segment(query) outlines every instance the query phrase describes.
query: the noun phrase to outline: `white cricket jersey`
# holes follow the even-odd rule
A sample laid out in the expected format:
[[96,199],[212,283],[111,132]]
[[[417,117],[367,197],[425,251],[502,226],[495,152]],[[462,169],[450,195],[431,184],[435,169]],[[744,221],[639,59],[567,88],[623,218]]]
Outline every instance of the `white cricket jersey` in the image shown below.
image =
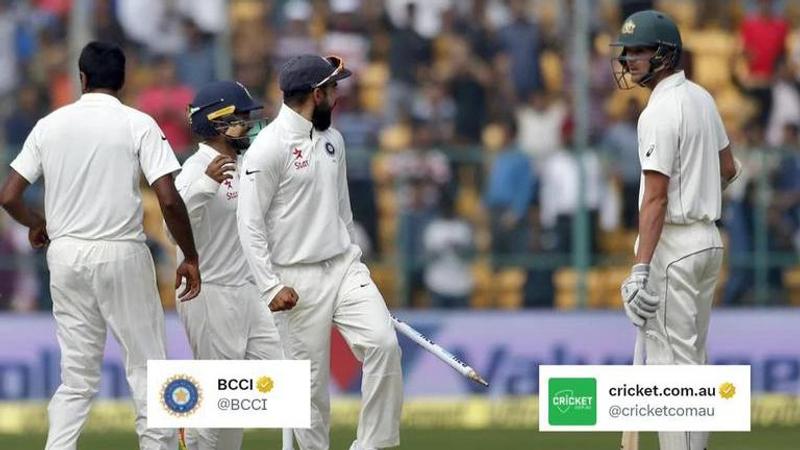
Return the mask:
[[[669,177],[666,223],[675,224],[689,224],[700,221],[710,222],[718,220],[721,215],[721,195],[719,152],[729,145],[728,137],[712,96],[702,87],[685,78],[684,72],[680,71],[664,79],[657,84],[638,122],[638,135],[639,157],[643,171],[651,170],[659,172]],[[640,185],[639,204],[641,208],[644,191],[644,173]]]
[[[234,177],[218,183],[205,173],[208,166],[220,153],[211,147],[201,143],[197,151],[185,161],[181,173],[176,177],[175,184],[186,206],[190,219],[204,283],[226,286],[241,286],[253,281],[239,241],[236,215],[241,159],[238,157],[236,170],[231,172]],[[178,262],[185,258],[179,247],[177,250]]]
[[141,170],[150,185],[162,176],[181,170],[180,166],[166,138],[154,120],[146,114],[124,105],[112,95],[87,93],[74,103],[58,109],[40,120],[29,135],[20,153],[11,164],[12,168],[32,184],[43,174],[45,187],[45,213],[50,240],[67,237],[89,240],[118,240],[145,241],[142,222],[143,214],[139,184]]
[[243,165],[244,174],[240,179],[239,204],[237,210],[239,233],[243,248],[261,295],[270,299],[281,285],[271,264],[285,265],[316,263],[344,253],[354,242],[352,216],[347,185],[344,142],[340,133],[331,128],[325,131],[314,130],[311,122],[284,104],[276,119],[261,131],[245,154]]

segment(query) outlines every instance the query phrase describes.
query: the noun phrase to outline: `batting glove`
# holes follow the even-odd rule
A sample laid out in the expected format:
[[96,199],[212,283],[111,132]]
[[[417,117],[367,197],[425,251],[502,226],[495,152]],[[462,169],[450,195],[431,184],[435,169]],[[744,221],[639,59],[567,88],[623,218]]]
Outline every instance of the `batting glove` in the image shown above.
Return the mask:
[[623,282],[621,288],[622,299],[626,314],[633,324],[638,327],[643,327],[647,320],[655,316],[660,305],[660,301],[657,295],[651,293],[646,290],[646,285],[649,274],[649,264],[637,264],[632,267],[631,273]]
[[722,191],[725,191],[730,184],[732,184],[735,180],[739,178],[743,171],[743,167],[741,162],[736,158],[734,158],[735,173],[733,177],[728,180],[721,180],[721,185]]

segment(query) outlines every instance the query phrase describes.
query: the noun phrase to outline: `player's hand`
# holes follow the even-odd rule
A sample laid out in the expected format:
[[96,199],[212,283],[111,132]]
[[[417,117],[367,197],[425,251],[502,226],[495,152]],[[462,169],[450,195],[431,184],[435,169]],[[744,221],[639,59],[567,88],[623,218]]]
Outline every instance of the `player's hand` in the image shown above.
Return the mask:
[[38,249],[43,248],[48,245],[50,241],[46,228],[46,221],[40,216],[36,213],[37,222],[34,226],[30,227],[28,235],[30,244],[34,249]]
[[200,293],[201,287],[201,280],[198,261],[196,259],[192,260],[184,259],[176,269],[176,276],[175,289],[178,289],[184,279],[186,284],[185,288],[178,296],[179,301],[183,302],[188,301],[194,298]]
[[219,155],[213,159],[206,169],[206,175],[213,179],[218,183],[222,183],[226,179],[232,178],[233,176],[230,172],[235,169],[236,160],[224,155]]
[[649,264],[637,264],[632,267],[631,273],[623,282],[621,288],[622,299],[626,314],[633,324],[638,327],[644,326],[647,320],[655,316],[660,304],[660,300],[658,296],[647,291],[646,286],[649,275]]
[[291,310],[296,304],[299,297],[296,291],[290,287],[283,287],[273,298],[269,304],[269,309],[273,312]]

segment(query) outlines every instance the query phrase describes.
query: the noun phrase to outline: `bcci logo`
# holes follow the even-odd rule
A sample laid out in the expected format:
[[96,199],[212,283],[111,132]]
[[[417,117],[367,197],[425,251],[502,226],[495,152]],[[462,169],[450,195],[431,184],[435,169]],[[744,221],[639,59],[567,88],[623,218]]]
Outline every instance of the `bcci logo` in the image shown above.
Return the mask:
[[162,405],[171,414],[175,416],[183,417],[193,414],[202,401],[202,389],[199,388],[198,382],[188,375],[181,374],[173,376],[166,381],[162,387],[161,396]]
[[326,142],[324,147],[327,154],[328,154],[332,161],[336,162],[336,150],[333,144],[329,142]]

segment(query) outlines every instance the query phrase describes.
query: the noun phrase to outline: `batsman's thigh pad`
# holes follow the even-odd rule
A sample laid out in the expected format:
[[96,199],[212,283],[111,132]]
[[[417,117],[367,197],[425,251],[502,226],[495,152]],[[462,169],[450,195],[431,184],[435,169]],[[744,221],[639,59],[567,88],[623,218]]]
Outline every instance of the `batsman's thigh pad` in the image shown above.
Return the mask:
[[711,307],[713,302],[714,289],[721,265],[723,250],[718,230],[713,224],[698,223],[691,225],[665,225],[651,264],[651,270],[647,285],[648,290],[659,296],[661,304],[655,318],[646,323],[647,364],[705,364],[705,346]]

